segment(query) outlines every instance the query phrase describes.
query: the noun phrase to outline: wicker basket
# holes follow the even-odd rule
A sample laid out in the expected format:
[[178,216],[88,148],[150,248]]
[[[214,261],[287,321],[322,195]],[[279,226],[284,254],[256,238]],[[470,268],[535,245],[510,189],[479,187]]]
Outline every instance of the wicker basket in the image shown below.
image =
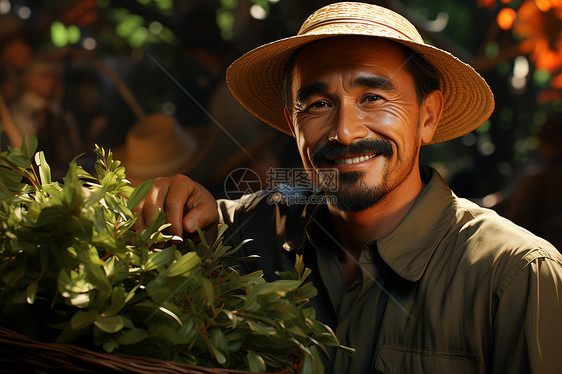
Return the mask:
[[[110,354],[91,351],[80,347],[66,344],[44,343],[31,339],[13,331],[0,327],[0,373],[85,373],[89,374],[110,373],[121,373],[140,374],[157,373],[166,374],[170,373],[205,374],[242,374],[250,372],[220,368],[208,368],[157,359],[117,354]],[[294,370],[284,369],[277,374],[289,374]]]

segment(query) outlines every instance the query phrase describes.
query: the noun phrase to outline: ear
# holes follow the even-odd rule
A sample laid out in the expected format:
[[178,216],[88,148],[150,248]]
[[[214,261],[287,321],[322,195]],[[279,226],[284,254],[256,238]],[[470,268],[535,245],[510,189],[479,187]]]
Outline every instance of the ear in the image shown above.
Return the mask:
[[294,126],[291,114],[287,108],[285,106],[284,109],[284,115],[288,125],[291,131],[292,135],[292,136],[296,138]]
[[443,98],[441,90],[435,90],[426,97],[420,108],[420,130],[422,145],[430,143],[439,122],[443,108]]

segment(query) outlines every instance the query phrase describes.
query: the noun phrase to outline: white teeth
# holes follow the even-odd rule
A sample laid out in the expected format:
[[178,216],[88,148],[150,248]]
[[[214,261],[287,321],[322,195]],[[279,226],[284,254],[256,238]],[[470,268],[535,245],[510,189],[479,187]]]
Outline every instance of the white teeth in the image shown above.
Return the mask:
[[337,164],[352,164],[362,162],[370,159],[376,156],[375,154],[368,156],[364,156],[352,158],[340,159],[335,160],[333,161]]

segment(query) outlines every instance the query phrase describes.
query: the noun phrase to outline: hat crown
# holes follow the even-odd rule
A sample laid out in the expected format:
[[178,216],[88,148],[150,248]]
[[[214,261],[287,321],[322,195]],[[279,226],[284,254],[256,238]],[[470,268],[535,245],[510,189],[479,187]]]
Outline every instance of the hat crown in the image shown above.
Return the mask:
[[489,117],[494,108],[494,99],[491,90],[483,79],[473,68],[459,60],[450,53],[425,43],[416,28],[406,19],[393,11],[372,4],[345,2],[325,6],[314,13],[303,23],[298,35],[275,41],[261,46],[247,53],[234,62],[227,71],[227,83],[234,96],[247,110],[266,123],[279,130],[288,134],[293,134],[284,114],[285,105],[282,95],[290,59],[300,48],[318,40],[343,36],[361,36],[382,38],[404,45],[424,59],[439,72],[443,103],[443,111],[437,128],[430,144],[443,142],[463,135],[475,129]]
[[337,28],[341,28],[341,33],[349,33],[349,28],[356,28],[358,33],[370,36],[386,36],[410,41],[420,43],[424,43],[423,39],[415,27],[406,19],[400,15],[388,9],[372,4],[348,2],[336,3],[324,7],[318,10],[308,17],[301,27],[297,35],[318,34],[324,33],[328,27],[331,33],[337,32]]

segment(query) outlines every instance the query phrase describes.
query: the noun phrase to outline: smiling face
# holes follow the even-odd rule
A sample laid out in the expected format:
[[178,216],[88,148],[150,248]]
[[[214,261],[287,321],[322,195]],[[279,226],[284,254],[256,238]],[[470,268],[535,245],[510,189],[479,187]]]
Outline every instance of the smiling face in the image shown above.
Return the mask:
[[315,172],[322,168],[336,168],[339,173],[339,188],[336,194],[338,208],[343,211],[352,212],[364,210],[390,198],[401,199],[412,193],[418,194],[422,184],[419,176],[418,159],[420,144],[430,142],[441,112],[442,102],[441,92],[437,91],[429,95],[422,104],[418,104],[413,77],[403,68],[408,58],[404,53],[404,49],[394,43],[380,39],[356,37],[340,37],[317,41],[303,48],[296,58],[291,76],[292,107],[286,109],[285,115],[294,133],[304,165]]

